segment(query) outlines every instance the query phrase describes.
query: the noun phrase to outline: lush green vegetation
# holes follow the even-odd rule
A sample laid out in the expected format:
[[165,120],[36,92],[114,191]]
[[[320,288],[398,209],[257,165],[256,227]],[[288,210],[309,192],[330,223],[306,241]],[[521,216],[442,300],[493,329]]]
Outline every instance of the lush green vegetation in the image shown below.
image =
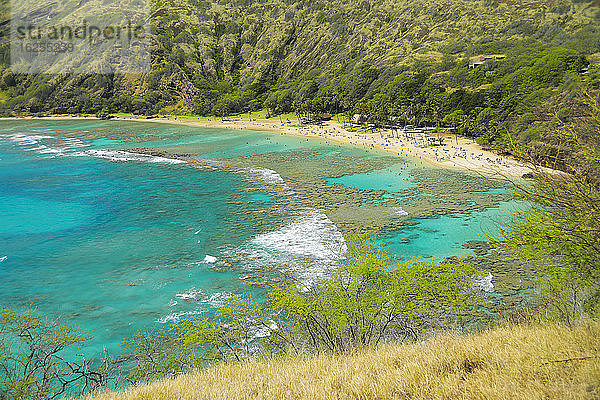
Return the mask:
[[[130,383],[181,375],[217,362],[240,361],[291,354],[340,353],[378,346],[390,342],[412,341],[423,338],[426,332],[485,325],[488,321],[481,313],[482,300],[473,284],[479,273],[472,267],[456,260],[433,264],[415,260],[399,265],[392,265],[387,257],[365,237],[358,237],[349,241],[348,255],[331,276],[308,287],[291,278],[268,288],[268,302],[258,303],[247,297],[234,297],[210,317],[186,319],[165,330],[142,332],[124,341],[130,357],[119,360],[128,366]],[[521,214],[519,220],[494,242],[505,254],[518,257],[535,268],[537,280],[531,309],[515,311],[528,322],[562,322],[575,329],[583,323],[600,315],[600,238],[598,169],[600,165],[600,109],[596,98],[582,95],[579,108],[586,114],[570,123],[562,122],[548,136],[549,145],[569,149],[568,174],[549,173],[542,169],[533,174],[531,184],[520,186],[523,197],[538,202],[539,206]],[[83,358],[70,361],[67,349],[83,342],[85,338],[67,327],[45,321],[34,315],[3,311],[0,315],[0,397],[9,399],[30,398],[51,398],[74,388],[81,391],[107,386],[108,377],[119,377],[114,362],[107,360],[95,369]],[[537,154],[519,142],[514,142],[514,151],[535,162]],[[561,153],[544,154],[559,163],[568,160]],[[569,352],[565,360],[593,360],[595,356],[585,355],[575,358]],[[533,382],[520,380],[518,384],[528,388]],[[582,376],[598,373],[593,367]],[[544,377],[535,386],[543,388]]]
[[[110,113],[227,115],[268,108],[271,114],[290,112],[317,115],[324,113],[365,114],[371,122],[387,124],[391,119],[400,123],[445,125],[477,138],[480,143],[507,149],[506,132],[527,142],[537,141],[548,120],[548,104],[581,86],[595,86],[599,76],[600,40],[598,8],[590,2],[551,1],[514,3],[498,1],[345,1],[233,2],[180,0],[172,2],[153,1],[152,69],[145,75],[15,75],[10,72],[7,45],[1,46],[4,62],[0,68],[0,111],[3,115],[53,113],[106,115]],[[470,63],[485,55],[490,56],[482,65],[470,69]]]
[[[600,313],[600,185],[598,173],[600,169],[600,107],[597,99],[586,96],[582,99],[585,114],[581,119],[571,124],[561,124],[549,135],[556,149],[567,149],[572,158],[566,163],[570,174],[558,175],[538,170],[534,175],[534,184],[526,186],[519,185],[523,195],[537,204],[533,209],[521,214],[517,223],[505,231],[497,241],[498,245],[537,266],[540,271],[539,296],[543,303],[543,311],[568,323],[576,321],[585,315],[599,317]],[[564,162],[564,154],[554,152],[544,155],[546,159],[553,158],[559,162]],[[524,157],[531,157],[534,162],[536,158],[520,147]]]
[[142,332],[125,342],[136,360],[131,377],[135,381],[177,375],[218,361],[243,360],[253,357],[321,351],[342,352],[358,348],[375,346],[384,342],[418,339],[426,329],[446,329],[474,318],[477,293],[473,283],[478,274],[473,267],[459,263],[431,264],[416,260],[399,265],[391,265],[389,259],[366,238],[361,237],[351,240],[348,256],[331,278],[306,287],[303,283],[291,278],[270,288],[268,302],[260,304],[245,296],[232,298],[210,318],[189,318],[173,325],[169,331]]
[[265,303],[258,303],[245,296],[234,297],[208,318],[190,318],[174,324],[167,330],[141,332],[124,341],[128,356],[120,360],[125,371],[118,369],[116,360],[105,359],[100,363],[92,363],[80,355],[76,357],[69,349],[83,343],[87,338],[67,326],[46,320],[32,313],[19,314],[6,309],[0,313],[0,399],[47,399],[70,393],[82,393],[119,384],[118,379],[124,373],[131,384],[159,378],[172,377],[218,362],[288,354],[299,354],[325,351],[339,353],[377,345],[387,342],[419,339],[424,331],[432,329],[448,329],[474,319],[477,296],[474,280],[478,272],[469,265],[449,262],[437,265],[416,260],[399,265],[391,265],[389,258],[363,236],[351,240],[347,259],[330,279],[317,282],[309,287],[292,278],[269,288],[269,300]]
[[[516,182],[524,197],[541,205],[527,212],[495,242],[503,254],[517,257],[536,268],[536,306],[525,312],[526,320],[559,320],[572,326],[600,314],[600,110],[598,106],[600,33],[597,10],[591,3],[542,1],[517,3],[496,1],[409,2],[397,1],[301,1],[275,2],[157,1],[153,3],[154,35],[152,71],[142,76],[79,75],[75,76],[16,75],[10,72],[5,43],[1,53],[4,62],[0,68],[0,112],[4,115],[59,113],[90,113],[106,119],[112,113],[226,115],[267,108],[272,115],[294,112],[315,117],[326,112],[350,117],[359,113],[375,124],[423,124],[447,126],[484,144],[536,163],[568,171],[559,176],[538,169],[527,186]],[[247,297],[237,297],[206,319],[186,319],[163,332],[141,332],[124,343],[128,350],[132,382],[178,375],[215,362],[306,352],[338,353],[388,342],[421,338],[424,332],[464,325],[478,319],[479,298],[472,285],[478,271],[460,262],[390,264],[389,259],[362,237],[350,242],[348,256],[333,276],[308,288],[291,279],[267,289],[269,301],[259,304]],[[69,328],[47,322],[35,315],[0,312],[0,398],[46,398],[62,394],[71,385],[84,391],[106,384],[103,370],[91,372],[87,360],[66,361],[61,354],[86,339]],[[483,55],[492,57],[483,64],[469,67]]]
[[[456,261],[436,265],[415,260],[401,265],[390,265],[388,258],[365,237],[357,237],[350,241],[347,257],[333,277],[307,288],[293,280],[275,285],[266,304],[253,304],[250,299],[237,298],[208,320],[189,319],[175,325],[169,334],[161,333],[159,354],[140,345],[154,335],[142,334],[143,341],[134,338],[137,380],[177,374],[188,370],[189,364],[171,363],[168,368],[155,360],[167,360],[169,355],[187,353],[182,359],[195,360],[195,367],[212,361],[239,360],[266,355],[311,352],[342,352],[352,349],[376,346],[383,342],[417,339],[428,330],[488,323],[478,307],[483,304],[472,287],[478,272],[472,267]],[[582,113],[579,118],[569,122],[557,120],[553,131],[546,133],[546,145],[565,151],[542,154],[519,141],[512,140],[513,152],[536,165],[541,159],[565,167],[570,173],[558,174],[539,168],[532,176],[533,180],[526,184],[515,182],[523,197],[534,202],[533,208],[519,214],[517,222],[492,241],[505,257],[517,257],[534,268],[536,279],[531,305],[528,310],[514,310],[521,320],[542,322],[559,321],[572,326],[600,315],[600,190],[598,173],[600,166],[600,109],[597,98],[581,94],[576,107]]]
[[18,313],[5,309],[0,309],[0,399],[14,400],[21,399],[37,400],[58,398],[70,394],[78,393],[82,394],[105,386],[115,378],[107,359],[94,365],[76,350],[89,338],[69,325],[47,320],[32,312]]
[[[391,343],[422,339],[427,332],[487,325],[489,317],[481,313],[485,300],[473,286],[479,273],[471,266],[456,260],[435,264],[415,260],[399,265],[392,265],[388,257],[363,236],[350,239],[347,256],[331,276],[308,287],[291,278],[267,288],[268,301],[259,303],[246,296],[235,297],[209,317],[182,320],[166,330],[142,332],[124,341],[128,356],[118,361],[127,368],[130,383],[181,375],[214,363],[317,353],[344,353]],[[547,324],[556,320],[576,329],[584,322],[598,317],[600,312],[600,234],[599,223],[600,113],[597,97],[581,94],[576,104],[581,113],[580,118],[567,121],[557,120],[553,131],[546,132],[546,143],[549,148],[568,149],[569,158],[560,152],[542,154],[545,160],[561,163],[569,169],[569,174],[550,173],[542,169],[536,170],[527,186],[515,181],[525,198],[536,202],[540,205],[520,214],[519,220],[493,241],[505,256],[516,257],[535,268],[536,280],[530,309],[513,310],[517,320]],[[75,389],[82,392],[115,383],[106,379],[122,376],[115,360],[93,365],[84,358],[73,358],[67,349],[83,342],[86,338],[67,327],[48,322],[35,315],[3,311],[0,315],[0,397],[9,399],[30,398],[50,398]],[[513,140],[513,151],[535,163],[540,151]],[[527,387],[532,382],[519,382]]]

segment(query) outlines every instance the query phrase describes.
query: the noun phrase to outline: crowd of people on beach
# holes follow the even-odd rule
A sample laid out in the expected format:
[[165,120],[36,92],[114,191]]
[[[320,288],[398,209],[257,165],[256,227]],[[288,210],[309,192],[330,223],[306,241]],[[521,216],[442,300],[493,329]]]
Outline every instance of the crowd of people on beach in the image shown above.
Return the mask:
[[[300,134],[330,139],[372,149],[383,149],[392,151],[399,156],[408,156],[437,163],[467,168],[497,170],[508,169],[518,167],[516,163],[503,157],[499,157],[490,152],[478,149],[473,149],[474,145],[452,144],[448,145],[438,138],[429,136],[425,133],[418,135],[410,134],[402,130],[391,132],[353,132],[334,126],[317,127],[311,126],[304,126],[299,128]],[[454,138],[446,138],[445,142],[454,140]]]
[[[436,164],[469,169],[482,170],[488,172],[512,173],[517,176],[530,171],[528,168],[520,165],[516,162],[507,158],[498,156],[488,151],[483,150],[472,141],[464,138],[459,139],[452,135],[428,135],[424,129],[413,130],[404,128],[391,130],[353,131],[334,124],[293,126],[289,121],[282,121],[281,125],[270,122],[262,122],[256,119],[251,119],[250,123],[252,127],[281,132],[282,135],[289,134],[316,137],[324,139],[358,146],[368,149],[381,149],[389,151],[400,156],[405,156]],[[239,129],[245,129],[242,125]]]

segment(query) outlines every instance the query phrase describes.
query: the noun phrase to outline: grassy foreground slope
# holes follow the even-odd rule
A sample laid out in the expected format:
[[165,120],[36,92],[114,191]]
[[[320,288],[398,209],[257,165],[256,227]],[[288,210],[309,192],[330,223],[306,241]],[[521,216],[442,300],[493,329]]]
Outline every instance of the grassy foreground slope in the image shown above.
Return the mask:
[[134,399],[370,399],[568,399],[600,398],[600,323],[592,322],[573,329],[558,325],[542,326],[515,326],[501,327],[477,334],[445,334],[421,343],[411,344],[390,344],[377,349],[344,356],[322,355],[303,358],[287,358],[269,361],[249,361],[244,363],[219,365],[203,371],[169,380],[163,380],[130,389],[122,393],[107,393],[88,397],[87,400]]

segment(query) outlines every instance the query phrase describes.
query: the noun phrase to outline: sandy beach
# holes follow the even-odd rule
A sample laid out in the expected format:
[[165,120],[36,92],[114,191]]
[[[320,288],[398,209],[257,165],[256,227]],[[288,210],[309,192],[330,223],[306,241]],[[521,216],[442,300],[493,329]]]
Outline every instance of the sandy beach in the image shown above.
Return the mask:
[[[288,135],[319,138],[343,144],[387,152],[400,157],[411,157],[433,165],[470,171],[487,176],[521,177],[525,174],[532,172],[532,168],[511,157],[503,156],[484,149],[473,140],[455,135],[441,135],[444,145],[426,146],[428,134],[409,135],[399,131],[382,130],[374,133],[366,132],[352,132],[345,129],[342,124],[335,121],[328,121],[319,126],[277,121],[276,117],[268,120],[259,118],[239,119],[202,118],[182,116],[148,119],[144,117],[126,116],[116,116],[113,120],[180,124],[190,126],[265,131]],[[50,117],[35,117],[2,118],[6,120],[13,119],[94,119],[96,117],[52,116]],[[431,136],[438,141],[438,134]]]
[[[524,174],[533,172],[532,168],[511,157],[503,156],[484,149],[473,140],[463,137],[452,135],[442,135],[443,145],[439,146],[425,146],[427,140],[425,135],[412,136],[388,130],[384,130],[374,133],[351,132],[345,129],[342,124],[335,121],[325,121],[322,126],[312,125],[302,125],[291,123],[281,123],[274,118],[269,120],[256,118],[252,120],[244,119],[220,119],[216,118],[204,119],[189,117],[173,117],[171,118],[158,118],[145,121],[196,126],[247,130],[266,131],[288,135],[320,138],[334,142],[355,146],[367,149],[381,150],[402,157],[411,157],[427,163],[444,167],[471,171],[488,176],[522,177]],[[141,118],[122,117],[118,120],[132,120],[139,121]],[[437,139],[437,134],[432,137]]]

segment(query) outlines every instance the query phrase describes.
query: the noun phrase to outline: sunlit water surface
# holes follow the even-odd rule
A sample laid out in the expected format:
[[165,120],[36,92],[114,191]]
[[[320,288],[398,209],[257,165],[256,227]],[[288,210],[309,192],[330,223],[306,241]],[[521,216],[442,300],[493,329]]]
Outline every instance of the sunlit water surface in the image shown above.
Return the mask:
[[[120,353],[120,341],[137,330],[163,326],[186,315],[199,315],[217,307],[231,294],[252,290],[245,284],[246,264],[269,261],[288,265],[291,259],[313,258],[326,264],[337,256],[328,244],[344,240],[334,225],[317,210],[286,224],[286,215],[269,212],[272,202],[268,187],[274,176],[266,176],[264,190],[258,190],[240,173],[215,169],[198,169],[177,160],[154,156],[131,156],[114,150],[140,147],[177,148],[214,159],[263,153],[308,150],[324,155],[340,152],[350,156],[377,157],[381,155],[355,148],[329,144],[321,140],[289,137],[274,134],[217,129],[206,129],[162,124],[88,121],[1,121],[0,129],[0,306],[20,309],[31,307],[46,315],[62,317],[93,337],[85,349],[88,354],[99,354],[104,347],[112,353]],[[509,211],[520,205],[511,201],[499,207],[465,214],[417,220],[410,228],[390,233],[384,241],[389,251],[401,258],[419,256],[438,259],[452,255],[469,254],[463,246],[466,241],[481,239],[483,234],[493,234],[510,218]],[[333,178],[330,182],[369,190],[400,191],[414,186],[407,168],[391,168]],[[236,252],[243,258],[236,268],[218,263]]]

